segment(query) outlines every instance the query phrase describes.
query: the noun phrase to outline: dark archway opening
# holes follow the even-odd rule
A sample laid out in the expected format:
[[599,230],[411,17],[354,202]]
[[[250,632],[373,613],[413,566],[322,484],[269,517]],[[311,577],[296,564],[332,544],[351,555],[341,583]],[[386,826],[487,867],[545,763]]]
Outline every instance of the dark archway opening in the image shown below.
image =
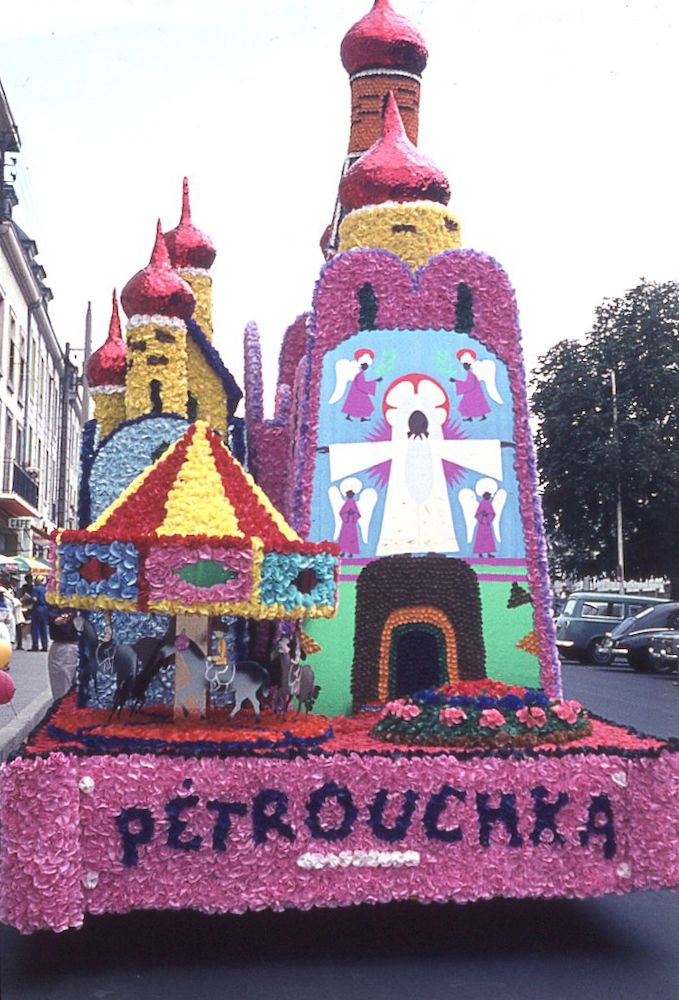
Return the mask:
[[445,639],[441,630],[435,626],[424,623],[409,623],[394,629],[391,637],[389,683],[389,697],[402,697],[419,690],[441,686],[447,679]]

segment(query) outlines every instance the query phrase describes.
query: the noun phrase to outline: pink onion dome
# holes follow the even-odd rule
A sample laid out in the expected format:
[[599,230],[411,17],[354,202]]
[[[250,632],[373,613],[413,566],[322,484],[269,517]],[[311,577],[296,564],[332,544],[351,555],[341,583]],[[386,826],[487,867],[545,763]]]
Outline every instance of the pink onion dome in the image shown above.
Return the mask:
[[86,376],[89,387],[94,388],[105,386],[121,386],[125,385],[127,346],[122,335],[116,292],[114,288],[112,296],[112,310],[107,339],[89,358],[86,364]]
[[387,94],[381,136],[347,172],[340,181],[339,190],[341,203],[347,211],[391,201],[395,202],[430,201],[447,204],[450,197],[450,190],[447,178],[432,161],[421,153],[407,137],[393,92]]
[[160,315],[168,317],[175,317],[185,320],[191,317],[195,307],[195,297],[189,285],[172,266],[159,220],[157,224],[156,239],[150,262],[145,268],[137,272],[126,284],[121,295],[121,303],[128,317],[136,315]]
[[209,269],[214,261],[216,254],[216,250],[210,238],[194,226],[191,220],[188,179],[184,177],[183,182],[182,211],[180,221],[177,227],[163,236],[174,268],[194,268]]
[[347,32],[342,42],[340,52],[343,65],[350,75],[369,69],[384,68],[401,70],[420,75],[426,66],[428,54],[424,40],[409,20],[395,12],[388,0],[375,0],[372,9]]

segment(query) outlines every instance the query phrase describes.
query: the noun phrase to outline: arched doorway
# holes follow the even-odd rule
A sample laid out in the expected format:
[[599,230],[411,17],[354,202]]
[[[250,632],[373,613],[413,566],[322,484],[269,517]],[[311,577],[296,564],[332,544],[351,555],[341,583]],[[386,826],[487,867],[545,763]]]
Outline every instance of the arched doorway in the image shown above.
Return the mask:
[[457,646],[455,634],[449,619],[442,611],[426,606],[410,606],[393,611],[386,619],[382,633],[380,649],[378,696],[382,701],[411,694],[415,691],[431,687],[437,687],[458,679]]

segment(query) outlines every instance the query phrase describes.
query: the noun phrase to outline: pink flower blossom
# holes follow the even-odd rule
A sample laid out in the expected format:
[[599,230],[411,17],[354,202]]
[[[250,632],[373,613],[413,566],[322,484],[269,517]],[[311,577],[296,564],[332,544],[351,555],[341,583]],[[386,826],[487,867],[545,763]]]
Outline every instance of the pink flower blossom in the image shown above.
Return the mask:
[[439,721],[447,726],[458,725],[467,719],[467,715],[461,708],[452,706],[442,709],[439,715]]
[[527,726],[528,728],[541,727],[545,725],[547,721],[547,716],[543,709],[539,707],[534,706],[532,707],[525,707],[517,711],[516,715],[520,722]]
[[582,710],[581,704],[575,700],[567,700],[563,700],[551,705],[551,711],[564,722],[570,725],[574,724]]
[[417,717],[421,711],[417,705],[400,700],[395,700],[386,704],[382,714],[382,719],[388,715],[392,715],[399,718],[408,720]]
[[501,727],[505,724],[506,720],[502,713],[496,709],[486,709],[481,712],[480,719],[480,725],[487,728],[496,729]]

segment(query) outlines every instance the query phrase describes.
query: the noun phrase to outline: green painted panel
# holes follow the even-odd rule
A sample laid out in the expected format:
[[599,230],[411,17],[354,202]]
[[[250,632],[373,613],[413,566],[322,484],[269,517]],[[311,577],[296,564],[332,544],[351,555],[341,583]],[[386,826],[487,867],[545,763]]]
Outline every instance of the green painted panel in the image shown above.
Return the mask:
[[[513,684],[525,686],[539,686],[539,665],[536,657],[516,648],[516,644],[533,629],[532,605],[528,604],[508,610],[507,605],[511,590],[511,582],[482,581],[479,585],[481,593],[484,639],[486,650],[486,668],[488,676]],[[346,714],[351,711],[351,671],[354,651],[355,583],[346,581],[339,584],[339,610],[334,619],[307,620],[304,628],[322,647],[321,652],[310,657],[309,662],[313,669],[321,689],[315,708],[318,713],[327,715]]]

